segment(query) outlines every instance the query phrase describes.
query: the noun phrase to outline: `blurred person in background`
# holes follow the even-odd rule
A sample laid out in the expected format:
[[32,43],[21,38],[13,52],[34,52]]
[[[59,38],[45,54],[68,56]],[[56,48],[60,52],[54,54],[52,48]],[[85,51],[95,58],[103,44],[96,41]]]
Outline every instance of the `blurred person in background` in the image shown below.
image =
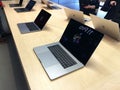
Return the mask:
[[97,11],[99,7],[100,1],[98,0],[79,0],[80,10],[81,11],[85,12],[84,13],[84,14],[89,15],[90,13],[96,15],[97,13]]

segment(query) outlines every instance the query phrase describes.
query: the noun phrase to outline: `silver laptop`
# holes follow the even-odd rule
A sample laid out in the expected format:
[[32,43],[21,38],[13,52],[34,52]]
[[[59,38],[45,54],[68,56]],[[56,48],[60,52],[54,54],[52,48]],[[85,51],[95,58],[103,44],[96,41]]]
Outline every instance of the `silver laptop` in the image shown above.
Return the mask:
[[31,10],[32,10],[33,7],[36,3],[36,1],[32,0],[30,0],[26,6],[25,8],[15,8],[13,9],[17,12],[27,12]]
[[96,48],[101,40],[103,36],[103,34],[83,24],[72,19],[71,19],[65,30],[65,31],[62,36],[59,42],[54,43],[46,45],[40,46],[34,48],[34,51],[44,68],[48,75],[51,80],[55,79],[69,73],[85,66],[88,61],[90,57],[93,53]]
[[68,19],[72,19],[71,18],[79,22],[84,23],[85,22],[84,19],[84,15],[82,11],[75,10],[68,8],[64,8],[65,13]]
[[119,41],[120,41],[120,31],[118,23],[114,22],[110,20],[100,18],[94,15],[90,14],[90,16],[91,18],[95,29],[102,33],[103,33]]
[[47,8],[50,9],[62,9],[56,5],[55,6],[52,2],[51,4],[48,0],[41,0],[42,3],[47,5]]
[[45,25],[49,19],[51,15],[51,14],[46,11],[42,9],[39,14],[36,18],[34,22],[18,23],[19,24],[17,24],[21,32],[22,33],[26,33],[36,31],[42,30],[42,29]]

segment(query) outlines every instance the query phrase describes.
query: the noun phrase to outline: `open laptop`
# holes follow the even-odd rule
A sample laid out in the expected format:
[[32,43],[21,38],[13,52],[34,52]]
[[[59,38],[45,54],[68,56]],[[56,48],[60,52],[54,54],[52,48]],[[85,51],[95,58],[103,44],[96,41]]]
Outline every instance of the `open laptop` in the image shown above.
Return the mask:
[[36,18],[34,22],[18,23],[19,24],[17,24],[21,32],[22,33],[26,33],[36,31],[42,30],[42,29],[45,25],[49,19],[51,15],[51,14],[46,11],[42,9],[39,14]]
[[23,0],[19,0],[19,3],[17,4],[9,4],[10,7],[17,7],[22,6]]
[[39,59],[44,68],[48,75],[51,80],[55,79],[59,77],[69,73],[78,69],[84,67],[93,53],[96,48],[100,42],[103,36],[103,34],[83,24],[72,19],[71,19],[65,30],[65,31],[62,36],[59,42],[54,43],[46,45],[35,47],[34,50],[35,53]]
[[71,18],[79,22],[84,23],[85,22],[84,19],[84,15],[82,11],[75,10],[68,8],[64,8],[65,13],[68,19],[72,19]]
[[35,5],[36,1],[30,0],[26,6],[25,8],[15,8],[14,10],[17,12],[26,12],[30,11],[33,7]]
[[103,19],[94,15],[90,14],[91,20],[92,18],[93,25],[96,31],[97,29],[98,31],[107,35],[119,41],[120,41],[120,31],[118,23],[111,21],[112,20]]
[[61,8],[55,5],[54,6],[52,2],[51,4],[48,0],[41,0],[42,3],[46,4],[48,9],[61,9]]

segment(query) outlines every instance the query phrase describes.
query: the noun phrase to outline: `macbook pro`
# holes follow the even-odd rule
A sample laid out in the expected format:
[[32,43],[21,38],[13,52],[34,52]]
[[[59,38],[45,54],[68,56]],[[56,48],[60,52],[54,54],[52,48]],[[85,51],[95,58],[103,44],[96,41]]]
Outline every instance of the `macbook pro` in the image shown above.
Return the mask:
[[15,8],[14,10],[17,12],[26,12],[30,11],[33,7],[35,5],[36,1],[30,0],[26,6],[25,8]]
[[17,4],[9,4],[10,7],[17,7],[22,6],[23,0],[19,0],[19,3]]
[[64,75],[76,70],[85,66],[88,61],[96,48],[100,42],[103,36],[103,34],[81,23],[72,19],[71,19],[68,24],[59,42],[55,42],[47,45],[39,46],[34,48],[34,51],[44,68],[48,75],[51,80],[53,80]]
[[51,15],[51,14],[46,11],[42,9],[39,14],[36,18],[34,22],[18,23],[19,24],[17,24],[19,28],[21,33],[26,33],[36,31],[42,30],[42,29],[45,25],[49,19]]

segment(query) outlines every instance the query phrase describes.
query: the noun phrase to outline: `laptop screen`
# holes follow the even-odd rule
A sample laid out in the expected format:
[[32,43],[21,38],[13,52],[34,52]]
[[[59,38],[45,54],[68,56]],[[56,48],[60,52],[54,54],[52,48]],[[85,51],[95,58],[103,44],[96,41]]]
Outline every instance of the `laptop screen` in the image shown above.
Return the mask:
[[25,8],[29,10],[31,10],[35,4],[36,2],[37,1],[30,0],[26,7]]
[[19,3],[21,6],[23,1],[23,0],[20,0]]
[[78,60],[84,64],[86,64],[92,54],[98,45],[101,40],[103,36],[103,34],[85,25],[83,25],[83,24],[72,19],[71,19],[60,41],[60,42],[68,51],[72,53],[72,55],[74,55]]
[[42,29],[50,17],[52,15],[46,11],[42,9],[37,17],[34,22],[37,26],[39,26],[40,29]]
[[79,22],[84,23],[84,16],[82,11],[75,10],[68,8],[64,8],[65,13],[68,19],[72,19],[71,18]]

